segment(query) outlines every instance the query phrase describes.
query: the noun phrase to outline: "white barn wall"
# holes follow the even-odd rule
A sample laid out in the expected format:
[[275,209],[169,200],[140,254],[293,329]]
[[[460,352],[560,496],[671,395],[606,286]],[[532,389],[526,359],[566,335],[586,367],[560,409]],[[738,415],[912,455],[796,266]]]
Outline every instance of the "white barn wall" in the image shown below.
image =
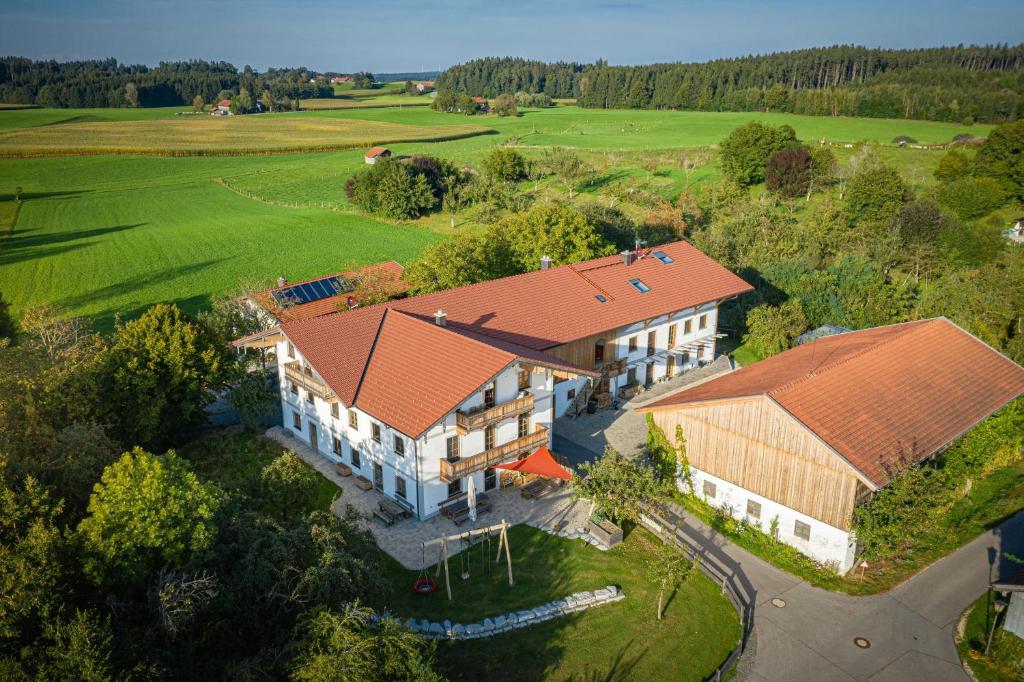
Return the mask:
[[[747,518],[747,501],[752,500],[762,505],[759,523],[762,531],[769,534],[772,519],[778,516],[778,539],[819,562],[835,566],[841,575],[852,569],[855,560],[856,542],[852,533],[832,526],[812,517],[808,516],[768,498],[756,494],[732,483],[691,466],[691,473],[694,493],[714,507],[727,508],[731,516],[757,525],[758,520]],[[797,520],[810,526],[810,541],[795,536],[794,529]],[[716,488],[714,497],[704,496],[704,481],[712,482]],[[680,490],[687,492],[681,475],[676,482]]]

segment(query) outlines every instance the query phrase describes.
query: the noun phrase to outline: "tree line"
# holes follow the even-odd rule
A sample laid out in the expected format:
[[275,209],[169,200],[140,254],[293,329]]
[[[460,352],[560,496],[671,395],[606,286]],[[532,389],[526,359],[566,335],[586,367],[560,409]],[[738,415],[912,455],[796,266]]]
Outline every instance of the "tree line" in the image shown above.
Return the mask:
[[124,107],[154,107],[192,104],[198,97],[207,103],[230,98],[244,90],[250,93],[268,92],[276,100],[333,97],[333,88],[327,80],[309,81],[316,73],[304,68],[272,68],[260,74],[247,65],[241,71],[230,63],[199,60],[164,62],[155,67],[121,64],[115,59],[68,61],[36,61],[19,57],[0,58],[0,102],[63,108]]
[[436,89],[489,97],[521,91],[547,94],[554,98],[576,98],[580,106],[591,108],[623,108],[716,111],[773,111],[812,115],[852,116],[960,121],[1006,122],[1018,119],[1024,109],[1024,44],[1017,45],[965,46],[896,50],[844,45],[696,63],[670,63],[635,66],[611,66],[601,60],[589,65],[565,62],[547,63],[508,57],[486,57],[449,68],[436,79]]

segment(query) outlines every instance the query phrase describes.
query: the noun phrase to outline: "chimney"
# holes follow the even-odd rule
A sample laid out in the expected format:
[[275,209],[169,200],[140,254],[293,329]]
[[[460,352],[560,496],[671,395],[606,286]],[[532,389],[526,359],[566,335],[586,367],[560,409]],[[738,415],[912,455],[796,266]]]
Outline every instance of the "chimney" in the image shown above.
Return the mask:
[[634,260],[634,254],[631,250],[626,250],[621,253],[622,261],[624,265],[628,266],[632,264]]
[[287,281],[285,277],[282,276],[277,278],[277,284],[278,288],[284,287],[287,283]]
[[545,255],[540,259],[541,270],[545,270],[549,269],[552,263],[552,259],[549,256]]
[[445,327],[446,325],[447,313],[442,309],[440,309],[434,313],[435,322],[436,326]]

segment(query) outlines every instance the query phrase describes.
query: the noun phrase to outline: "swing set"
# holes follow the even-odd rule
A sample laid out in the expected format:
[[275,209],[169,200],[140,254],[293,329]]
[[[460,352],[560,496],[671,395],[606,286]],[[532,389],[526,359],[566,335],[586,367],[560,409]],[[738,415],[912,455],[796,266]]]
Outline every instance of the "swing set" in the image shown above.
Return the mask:
[[[497,534],[499,542],[494,562],[500,561],[504,549],[506,559],[509,587],[514,585],[511,562],[510,549],[507,531],[508,525],[504,518],[501,523],[482,528],[474,529],[454,535],[444,535],[428,542],[421,543],[421,570],[419,576],[413,583],[413,590],[420,594],[429,594],[435,591],[442,566],[445,573],[445,585],[449,601],[453,600],[450,582],[450,570],[448,557],[449,543],[459,543],[460,551],[460,577],[464,580],[471,578],[471,566],[472,562],[471,551],[476,545],[480,545],[481,569],[486,575],[491,573],[491,563],[488,559],[491,547],[491,537]],[[428,576],[426,557],[427,548],[438,545],[439,556],[434,579]]]

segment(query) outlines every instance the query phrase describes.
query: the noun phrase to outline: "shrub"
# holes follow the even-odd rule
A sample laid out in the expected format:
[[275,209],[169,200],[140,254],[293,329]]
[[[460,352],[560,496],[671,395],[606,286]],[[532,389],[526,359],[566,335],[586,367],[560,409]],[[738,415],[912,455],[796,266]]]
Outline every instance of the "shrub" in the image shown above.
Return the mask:
[[1000,207],[1006,199],[1004,188],[996,179],[987,177],[977,178],[966,177],[947,183],[940,188],[938,194],[939,201],[962,219],[966,220],[983,216]]
[[855,224],[861,221],[887,221],[896,215],[909,194],[909,189],[897,170],[880,163],[873,163],[864,168],[860,169],[847,184],[847,216],[850,223]]
[[755,307],[747,313],[746,324],[748,330],[742,340],[763,358],[780,353],[789,348],[793,340],[807,329],[807,322],[800,299],[790,299],[777,307],[765,305]]
[[508,147],[498,146],[492,148],[482,161],[483,170],[491,177],[505,181],[516,181],[526,177],[527,165],[524,157],[515,150]]
[[1017,122],[1000,126],[993,130],[980,146],[975,159],[975,168],[978,175],[993,178],[1000,182],[1008,193],[1020,200],[1024,200],[1024,119]]
[[503,94],[496,97],[491,110],[503,117],[510,116],[514,117],[518,115],[516,101],[511,95]]
[[969,157],[959,150],[954,149],[949,151],[940,159],[934,175],[936,179],[945,182],[956,180],[970,175],[971,167],[971,163]]
[[792,128],[776,128],[756,121],[752,121],[733,130],[721,143],[720,150],[723,171],[726,176],[745,186],[763,182],[766,165],[771,155],[796,141]]
[[915,138],[905,135],[900,135],[893,138],[892,143],[899,145],[914,144],[918,142]]
[[357,173],[346,183],[345,190],[346,194],[353,203],[366,212],[394,219],[405,219],[418,217],[435,208],[438,202],[425,172],[410,164],[406,164],[394,159],[382,158],[375,164]]
[[806,194],[811,180],[812,158],[808,148],[801,146],[790,146],[774,153],[768,160],[765,170],[765,177],[769,189],[787,197],[794,197]]
[[900,208],[898,221],[901,236],[905,244],[918,243],[934,243],[938,239],[946,220],[945,216],[934,201],[927,199],[922,199],[907,204]]

